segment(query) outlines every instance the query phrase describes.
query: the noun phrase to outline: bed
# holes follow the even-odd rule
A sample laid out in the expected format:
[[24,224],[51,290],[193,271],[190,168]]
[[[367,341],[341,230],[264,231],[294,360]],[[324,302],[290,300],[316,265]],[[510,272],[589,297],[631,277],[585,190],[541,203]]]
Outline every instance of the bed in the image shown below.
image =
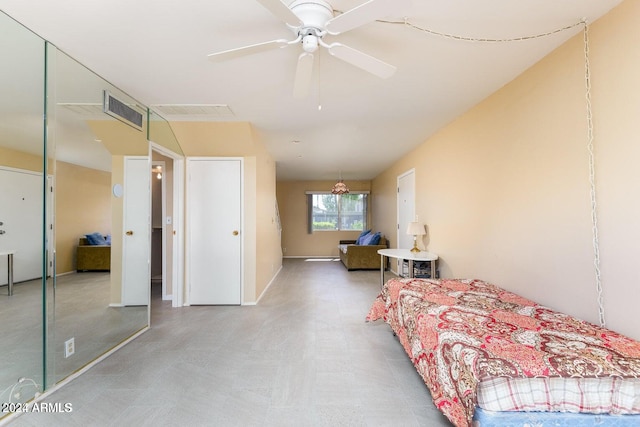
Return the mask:
[[640,426],[640,343],[622,335],[547,308],[481,280],[412,279],[396,278],[387,281],[368,313],[367,321],[382,319],[389,324],[431,392],[434,404],[456,426],[576,426]]

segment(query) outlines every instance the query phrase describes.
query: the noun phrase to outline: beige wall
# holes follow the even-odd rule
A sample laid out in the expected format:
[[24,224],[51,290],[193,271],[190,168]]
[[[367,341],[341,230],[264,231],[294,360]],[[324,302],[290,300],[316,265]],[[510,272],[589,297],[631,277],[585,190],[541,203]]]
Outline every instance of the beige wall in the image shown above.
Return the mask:
[[57,161],[55,177],[56,197],[55,205],[56,255],[56,269],[58,275],[76,270],[76,249],[79,238],[89,233],[98,232],[105,234],[111,234],[111,173]]
[[[284,257],[339,257],[338,246],[340,239],[356,239],[360,233],[359,231],[318,231],[311,234],[307,233],[307,208],[306,191],[329,191],[336,181],[278,181],[277,186],[277,196],[282,225],[282,249]],[[369,191],[371,186],[370,181],[345,181],[351,191]],[[376,213],[369,210],[369,227],[375,228],[376,224],[372,223],[371,218],[376,218]]]
[[244,273],[243,304],[251,304],[257,301],[282,265],[282,259],[280,251],[280,237],[275,221],[270,220],[275,217],[275,163],[253,130],[250,124],[242,122],[223,123],[215,122],[172,122],[171,126],[186,157],[244,157],[244,207],[245,221],[243,229]]
[[145,131],[140,131],[117,120],[91,120],[93,121],[86,121],[92,131],[112,155],[144,156],[148,156],[149,152],[149,145],[147,140]]
[[640,339],[640,318],[637,314],[640,291],[640,271],[637,266],[640,249],[640,171],[637,164],[640,154],[640,144],[637,125],[640,115],[640,58],[638,52],[638,42],[640,38],[640,1],[628,0],[594,26],[591,34],[592,42],[592,76],[597,164],[598,201],[598,214],[602,273],[607,322],[613,328]]
[[[587,141],[587,125],[583,37],[582,32],[500,90],[450,124],[373,180],[372,188],[376,223],[389,236],[393,236],[396,219],[395,189],[397,176],[411,168],[416,170],[416,212],[429,226],[427,249],[441,255],[440,269],[443,277],[467,277],[485,279],[544,304],[595,323],[599,320],[594,264]],[[636,125],[640,112],[640,60],[636,43],[640,38],[640,2],[628,0],[591,26],[590,56],[595,137],[595,152],[601,263],[607,326],[640,340],[640,316],[636,315],[640,284],[636,258],[640,251],[640,169],[635,164],[640,155]]]
[[281,235],[277,222],[276,173],[275,161],[267,152],[265,146],[252,129],[252,137],[257,147],[255,158],[255,233],[256,287],[255,300],[261,296],[272,279],[282,266]]
[[0,165],[9,167],[37,172],[42,172],[43,168],[43,157],[41,156],[35,155],[20,151],[14,150],[0,146]]
[[[117,306],[122,303],[123,254],[124,218],[124,198],[115,196],[111,192],[111,220],[112,232],[111,255],[111,272],[110,276],[111,284],[110,294],[111,304]],[[125,156],[119,155],[112,156],[111,188],[117,184],[124,185]]]

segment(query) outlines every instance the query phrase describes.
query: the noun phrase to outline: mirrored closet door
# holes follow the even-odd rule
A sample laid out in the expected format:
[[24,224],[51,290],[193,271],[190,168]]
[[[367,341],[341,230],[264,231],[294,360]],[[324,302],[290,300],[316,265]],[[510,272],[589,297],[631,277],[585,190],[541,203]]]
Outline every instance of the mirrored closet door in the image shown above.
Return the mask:
[[[147,328],[149,324],[150,203],[127,204],[127,200],[150,201],[149,171],[151,167],[147,120],[149,113],[146,107],[6,15],[0,12],[0,165],[0,364],[0,401],[18,403],[28,401]],[[139,216],[134,229],[127,221],[127,205],[134,206]],[[126,164],[133,158],[145,173],[128,176]],[[124,262],[124,258],[136,268],[134,275]],[[135,290],[136,299],[126,299]]]

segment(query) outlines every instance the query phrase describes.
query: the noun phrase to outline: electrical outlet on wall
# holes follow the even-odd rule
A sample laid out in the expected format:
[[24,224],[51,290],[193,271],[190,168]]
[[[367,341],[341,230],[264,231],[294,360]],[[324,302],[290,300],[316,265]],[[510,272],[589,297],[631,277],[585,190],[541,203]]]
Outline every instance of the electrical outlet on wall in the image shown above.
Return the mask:
[[73,337],[64,342],[64,357],[67,358],[74,354],[75,352],[75,346],[74,337]]

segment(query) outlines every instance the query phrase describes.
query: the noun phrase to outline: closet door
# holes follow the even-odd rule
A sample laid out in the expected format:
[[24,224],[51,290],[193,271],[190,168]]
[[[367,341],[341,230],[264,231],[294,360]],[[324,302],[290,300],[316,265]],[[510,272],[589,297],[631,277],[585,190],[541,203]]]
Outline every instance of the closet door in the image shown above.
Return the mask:
[[[13,261],[14,283],[42,277],[43,223],[43,179],[42,174],[16,169],[0,168],[0,252],[14,251]],[[7,256],[0,256],[0,285],[7,285]]]
[[188,158],[187,169],[188,180],[187,187],[187,258],[189,301],[190,305],[239,305],[241,301],[242,277],[242,164],[241,159],[215,158]]
[[124,187],[124,203],[123,227],[125,231],[123,236],[122,283],[122,304],[126,306],[139,306],[148,305],[150,300],[150,232],[150,163],[148,157],[126,156],[125,160]]

